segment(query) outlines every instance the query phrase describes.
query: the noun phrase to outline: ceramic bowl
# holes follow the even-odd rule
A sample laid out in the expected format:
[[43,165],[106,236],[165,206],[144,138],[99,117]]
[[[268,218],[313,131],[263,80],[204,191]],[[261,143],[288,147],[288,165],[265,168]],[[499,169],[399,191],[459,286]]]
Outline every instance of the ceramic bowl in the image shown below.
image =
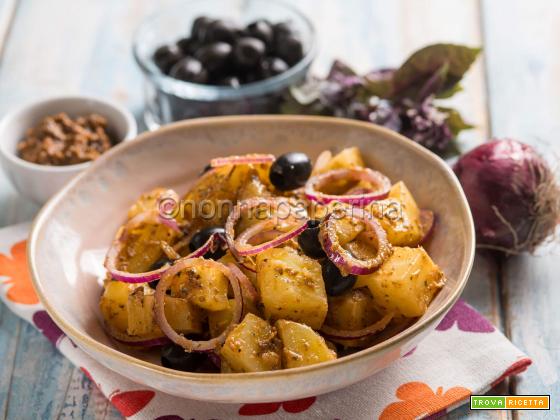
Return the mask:
[[24,106],[4,116],[0,122],[0,161],[5,172],[18,192],[38,204],[43,204],[67,182],[90,165],[91,161],[79,164],[62,166],[51,166],[35,164],[24,160],[18,157],[16,151],[17,143],[24,138],[26,130],[38,124],[44,117],[64,112],[73,118],[91,113],[97,113],[105,117],[108,121],[108,129],[116,141],[120,142],[134,138],[137,133],[137,126],[133,115],[123,107],[113,102],[97,98],[85,96],[69,96],[44,99]]
[[[42,209],[33,226],[28,249],[31,273],[41,301],[60,328],[83,350],[108,368],[137,382],[177,396],[219,402],[257,402],[290,400],[329,392],[362,380],[387,366],[408,352],[432,331],[458,298],[466,283],[474,257],[474,228],[468,205],[459,183],[450,169],[440,158],[398,134],[371,124],[333,118],[286,116],[244,116],[200,119],[173,124],[156,131],[140,135],[137,140],[117,146],[66,186]],[[449,278],[423,317],[405,330],[381,343],[337,360],[301,368],[268,372],[233,374],[200,374],[176,371],[162,367],[146,353],[134,352],[119,346],[104,333],[98,309],[98,300],[102,289],[98,279],[104,272],[102,265],[104,254],[128,208],[141,193],[159,186],[169,186],[182,193],[212,157],[261,152],[278,154],[295,150],[304,152],[314,159],[324,148],[336,151],[349,146],[359,146],[368,165],[387,174],[393,181],[405,180],[421,207],[433,209],[437,215],[437,227],[427,249]]]

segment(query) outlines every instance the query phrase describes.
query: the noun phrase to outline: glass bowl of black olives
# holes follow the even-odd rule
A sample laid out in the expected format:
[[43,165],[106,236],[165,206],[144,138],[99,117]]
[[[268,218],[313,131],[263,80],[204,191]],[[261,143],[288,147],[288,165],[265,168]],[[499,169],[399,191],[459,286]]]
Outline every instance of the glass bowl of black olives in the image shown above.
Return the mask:
[[133,50],[135,58],[145,76],[144,86],[145,100],[144,118],[148,128],[154,129],[163,124],[184,119],[205,116],[243,114],[264,114],[277,113],[288,88],[304,80],[314,57],[316,48],[314,28],[308,19],[293,7],[280,1],[258,0],[233,1],[229,0],[186,0],[149,17],[136,32]]

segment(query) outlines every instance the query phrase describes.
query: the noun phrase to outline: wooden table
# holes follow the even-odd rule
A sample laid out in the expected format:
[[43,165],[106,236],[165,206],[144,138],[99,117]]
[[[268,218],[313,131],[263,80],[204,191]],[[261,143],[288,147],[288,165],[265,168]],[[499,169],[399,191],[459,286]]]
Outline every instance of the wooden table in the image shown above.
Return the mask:
[[[461,136],[461,147],[467,149],[492,136],[512,136],[557,152],[560,127],[560,58],[558,47],[560,39],[560,2],[553,0],[360,0],[292,0],[311,17],[318,29],[321,51],[315,65],[316,72],[324,72],[332,58],[341,58],[362,71],[374,66],[395,66],[414,50],[431,42],[455,42],[484,47],[484,55],[465,79],[465,90],[452,101],[478,128]],[[143,17],[172,0],[96,0],[0,0],[0,116],[18,105],[47,95],[86,93],[117,99],[139,115],[142,109],[141,76],[131,56],[131,36]],[[551,246],[542,250],[539,257],[524,256],[498,261],[478,257],[464,298],[490,319],[534,360],[534,365],[524,374],[498,389],[498,393],[551,394],[555,412],[471,412],[466,408],[458,409],[448,417],[543,417],[554,413],[559,416],[560,380],[560,282],[557,277],[559,247]],[[0,414],[8,418],[115,418],[119,415],[80,372],[58,354],[47,340],[1,305],[0,310]],[[30,220],[38,208],[17,195],[5,177],[0,176],[0,226]]]

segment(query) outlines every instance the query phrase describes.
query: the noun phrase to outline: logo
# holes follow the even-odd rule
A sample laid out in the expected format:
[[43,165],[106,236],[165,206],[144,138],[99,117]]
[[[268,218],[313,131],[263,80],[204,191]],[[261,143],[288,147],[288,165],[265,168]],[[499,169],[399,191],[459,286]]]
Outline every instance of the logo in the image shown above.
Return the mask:
[[472,395],[470,398],[470,406],[471,410],[543,410],[550,410],[550,395],[532,395],[510,396],[498,396]]

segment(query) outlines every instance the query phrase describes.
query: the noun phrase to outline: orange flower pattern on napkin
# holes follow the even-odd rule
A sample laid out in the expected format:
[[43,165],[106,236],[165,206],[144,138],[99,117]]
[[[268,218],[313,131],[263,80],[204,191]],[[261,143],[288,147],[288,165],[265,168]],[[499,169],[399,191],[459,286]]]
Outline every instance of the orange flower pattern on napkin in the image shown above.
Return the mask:
[[380,420],[390,420],[397,419],[402,420],[419,418],[440,412],[446,408],[470,396],[471,392],[469,389],[462,387],[455,387],[451,388],[444,393],[442,387],[438,387],[435,393],[428,385],[422,382],[409,382],[398,387],[396,391],[396,395],[401,401],[389,404],[383,411],[380,416]]
[[7,293],[7,298],[11,301],[18,303],[30,305],[37,304],[39,301],[32,284],[30,275],[27,264],[26,247],[28,241],[24,240],[14,244],[10,250],[11,256],[0,254],[0,277],[6,276],[9,278],[2,283],[11,285]]

